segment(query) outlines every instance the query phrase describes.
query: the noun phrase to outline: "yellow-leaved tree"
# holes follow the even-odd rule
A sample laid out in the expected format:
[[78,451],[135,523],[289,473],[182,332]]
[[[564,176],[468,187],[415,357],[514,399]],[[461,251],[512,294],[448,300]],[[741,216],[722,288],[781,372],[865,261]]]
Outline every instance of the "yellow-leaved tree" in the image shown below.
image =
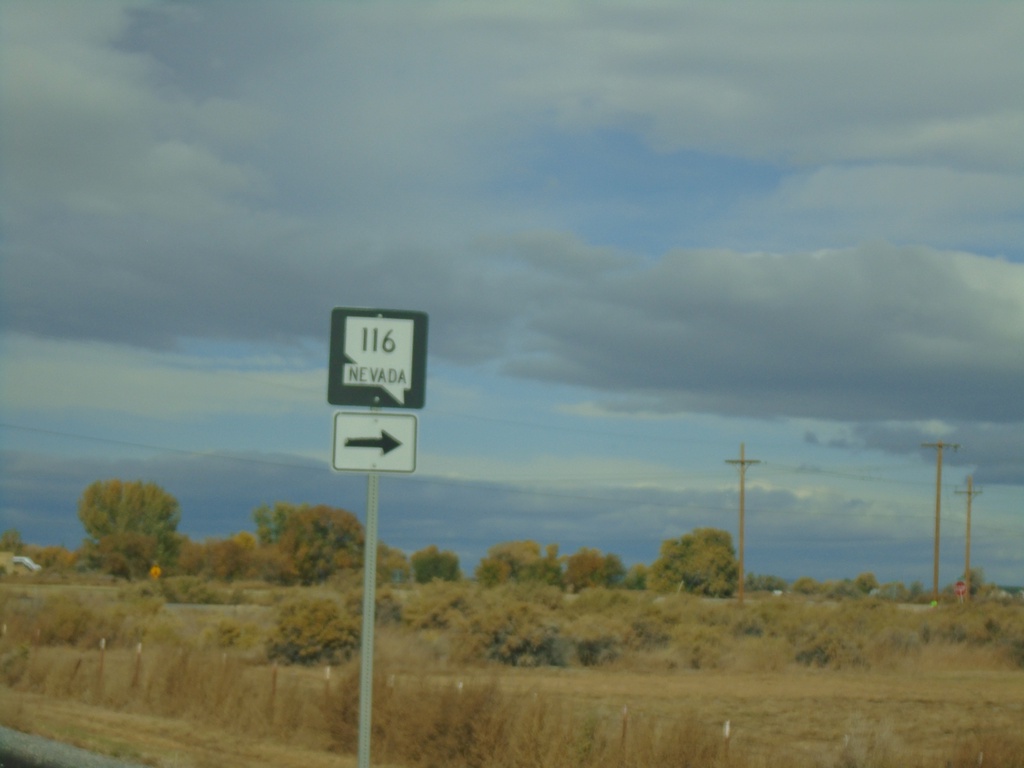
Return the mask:
[[180,545],[177,529],[181,514],[177,499],[155,483],[139,481],[126,482],[119,479],[95,481],[85,489],[79,501],[78,515],[88,536],[83,543],[83,554],[90,565],[111,574],[128,578],[144,577],[155,563],[165,567],[175,564]]
[[677,538],[663,541],[659,557],[651,567],[647,579],[648,588],[658,591],[674,591],[681,590],[704,596],[717,597],[727,597],[733,595],[738,583],[738,565],[730,534],[722,530],[710,528],[701,528]]

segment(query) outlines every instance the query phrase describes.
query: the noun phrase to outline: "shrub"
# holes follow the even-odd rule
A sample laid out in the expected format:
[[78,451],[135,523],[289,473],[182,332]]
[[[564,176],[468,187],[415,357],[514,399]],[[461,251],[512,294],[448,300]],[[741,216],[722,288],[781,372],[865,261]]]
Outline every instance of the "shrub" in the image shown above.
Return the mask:
[[163,597],[169,603],[192,604],[218,604],[224,602],[217,593],[212,589],[207,581],[196,577],[187,576],[164,579],[158,582]]
[[27,668],[30,654],[28,645],[22,644],[0,655],[0,681],[9,686],[16,684],[22,678]]
[[40,645],[65,645],[83,647],[96,646],[104,637],[109,645],[120,639],[122,620],[117,617],[114,611],[94,607],[66,595],[58,594],[46,599],[35,616],[36,640]]
[[857,644],[846,636],[847,632],[830,627],[820,631],[805,641],[798,649],[795,656],[796,661],[808,666],[844,668],[865,666],[865,660]]
[[769,575],[761,575],[750,573],[745,577],[745,589],[749,592],[756,592],[761,591],[766,592],[785,591],[788,586],[786,581],[781,577]]
[[619,657],[623,646],[622,637],[625,633],[617,623],[604,619],[598,619],[594,617],[586,617],[571,624],[563,633],[566,640],[574,650],[576,659],[581,666],[590,667],[610,662]]
[[804,576],[796,579],[792,584],[791,588],[794,593],[805,595],[813,595],[821,592],[822,586],[813,578]]
[[349,658],[354,650],[359,647],[360,627],[358,616],[343,615],[333,600],[322,599],[304,599],[284,606],[280,611],[275,629],[268,644],[267,654],[270,659],[299,664],[336,663]]
[[450,583],[439,581],[421,587],[414,591],[403,607],[403,619],[408,626],[417,629],[447,629],[462,625],[473,601],[473,587],[464,583]]
[[567,644],[561,636],[557,624],[549,617],[545,616],[532,604],[520,601],[495,605],[473,616],[470,620],[463,639],[462,652],[470,658],[482,656],[487,659],[514,666],[565,666],[567,662]]
[[203,635],[205,642],[217,648],[224,649],[230,648],[241,649],[246,649],[254,647],[259,643],[260,631],[258,627],[250,623],[245,623],[229,618],[222,618],[214,625],[206,628]]

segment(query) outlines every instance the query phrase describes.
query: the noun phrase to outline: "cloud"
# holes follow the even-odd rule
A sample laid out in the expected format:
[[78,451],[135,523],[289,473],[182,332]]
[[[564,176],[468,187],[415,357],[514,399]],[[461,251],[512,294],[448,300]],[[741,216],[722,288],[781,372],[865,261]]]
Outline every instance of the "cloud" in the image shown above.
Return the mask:
[[955,422],[941,425],[940,430],[912,423],[870,423],[856,425],[853,430],[858,444],[866,448],[897,454],[925,453],[929,456],[934,456],[934,450],[922,448],[924,444],[932,444],[940,440],[958,448],[943,452],[943,465],[955,468],[953,477],[959,480],[971,473],[978,483],[1017,485],[1024,483],[1024,463],[1020,460],[1024,453],[1024,422],[988,423]]
[[788,7],[650,2],[637,9],[587,3],[478,6],[444,2],[377,5],[309,4],[301,12],[256,2],[247,9],[241,35],[237,9],[229,5],[114,5],[86,20],[59,4],[44,13],[13,5],[6,19],[5,114],[5,176],[22,204],[52,206],[55,202],[100,213],[159,211],[168,217],[238,216],[242,223],[271,206],[285,217],[306,215],[343,223],[347,236],[379,243],[382,231],[435,242],[456,228],[507,230],[536,208],[489,204],[480,191],[534,170],[521,146],[544,135],[580,143],[596,132],[620,131],[637,138],[656,157],[686,152],[772,163],[808,174],[819,168],[914,166],[928,172],[999,173],[1018,179],[1024,164],[1019,140],[1024,110],[1011,106],[1020,80],[1021,9],[1007,4],[945,5],[923,18],[918,8],[856,3]]
[[6,362],[0,381],[4,393],[3,408],[4,412],[67,413],[97,412],[122,418],[146,417],[161,420],[199,419],[230,414],[260,414],[264,419],[325,403],[326,374],[322,368],[308,369],[301,358],[267,352],[218,357],[210,355],[158,354],[151,351],[97,342],[85,344],[36,339],[15,335],[0,338],[0,355]]
[[398,249],[346,253],[341,271],[316,256],[287,269],[263,246],[261,259],[233,276],[230,256],[178,270],[164,261],[121,256],[116,278],[104,271],[62,275],[28,260],[8,268],[18,284],[39,283],[39,292],[13,293],[5,307],[9,324],[24,332],[142,344],[179,344],[191,338],[313,342],[305,354],[326,349],[330,307],[343,304],[422,309],[431,315],[431,356],[458,364],[491,364],[514,376],[607,392],[606,407],[633,411],[698,412],[843,420],[940,419],[1015,422],[1024,418],[1019,392],[1024,373],[1024,266],[969,254],[876,244],[837,251],[767,255],[687,250],[670,252],[658,260],[610,258],[607,249],[587,246],[570,237],[507,237],[502,256],[490,244],[453,253]]
[[968,171],[938,166],[892,165],[881,163],[863,166],[824,166],[787,176],[772,192],[743,206],[735,215],[763,222],[784,219],[801,221],[802,236],[813,242],[839,242],[855,240],[870,232],[874,238],[903,243],[919,242],[925,234],[932,241],[961,246],[971,245],[996,253],[1015,252],[1023,226],[1019,192],[1024,181],[1020,173]]
[[118,50],[114,44],[129,29],[129,3],[107,3],[101,13],[85,13],[62,4],[49,4],[46,25],[37,24],[40,5],[9,4],[5,10],[4,107],[17,117],[5,119],[4,154],[5,203],[23,215],[66,212],[111,218],[151,215],[180,224],[238,212],[234,199],[258,195],[264,184],[260,171],[229,158],[225,138],[237,145],[241,131],[223,131],[227,123],[251,126],[258,115],[241,103],[222,100],[204,104],[184,100],[160,87],[161,70],[149,55]]
[[1022,416],[1013,393],[1024,379],[1024,300],[1024,268],[1017,264],[929,249],[873,245],[842,251],[777,256],[676,250],[649,267],[597,277],[536,314],[530,327],[537,344],[505,361],[508,372],[618,393],[609,399],[609,408],[706,411],[767,417],[782,416],[848,420],[959,418],[1016,421]]

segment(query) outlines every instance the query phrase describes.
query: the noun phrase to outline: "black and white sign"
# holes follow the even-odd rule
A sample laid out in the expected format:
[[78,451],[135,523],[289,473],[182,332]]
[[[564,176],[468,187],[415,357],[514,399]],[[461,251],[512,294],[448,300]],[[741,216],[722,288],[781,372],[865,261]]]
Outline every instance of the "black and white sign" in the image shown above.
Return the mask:
[[417,417],[412,414],[398,414],[337,412],[334,421],[334,445],[332,465],[335,470],[369,472],[415,472],[416,463]]
[[328,402],[335,405],[360,405],[405,408],[423,408],[425,395],[427,315],[422,312],[374,309],[336,308],[332,311],[328,390]]

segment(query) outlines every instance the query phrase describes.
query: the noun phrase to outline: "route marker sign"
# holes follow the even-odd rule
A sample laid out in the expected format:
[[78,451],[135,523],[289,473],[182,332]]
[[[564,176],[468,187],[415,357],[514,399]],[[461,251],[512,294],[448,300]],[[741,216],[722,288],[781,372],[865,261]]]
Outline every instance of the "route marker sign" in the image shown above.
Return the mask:
[[364,574],[359,701],[358,768],[370,768],[378,506],[380,472],[414,472],[416,463],[417,420],[413,414],[383,414],[379,408],[422,408],[425,400],[427,313],[413,311],[349,308],[335,308],[332,312],[328,380],[328,403],[335,405],[363,405],[372,408],[368,413],[339,412],[335,414],[332,465],[335,470],[367,472],[367,509],[364,546]]
[[411,414],[388,414],[376,412],[336,412],[334,422],[334,443],[332,467],[339,471],[378,472],[415,472],[416,463],[417,416]]
[[328,402],[334,405],[359,405],[401,408],[423,408],[425,398],[427,313],[414,311],[354,308],[336,308],[332,311],[329,361]]

